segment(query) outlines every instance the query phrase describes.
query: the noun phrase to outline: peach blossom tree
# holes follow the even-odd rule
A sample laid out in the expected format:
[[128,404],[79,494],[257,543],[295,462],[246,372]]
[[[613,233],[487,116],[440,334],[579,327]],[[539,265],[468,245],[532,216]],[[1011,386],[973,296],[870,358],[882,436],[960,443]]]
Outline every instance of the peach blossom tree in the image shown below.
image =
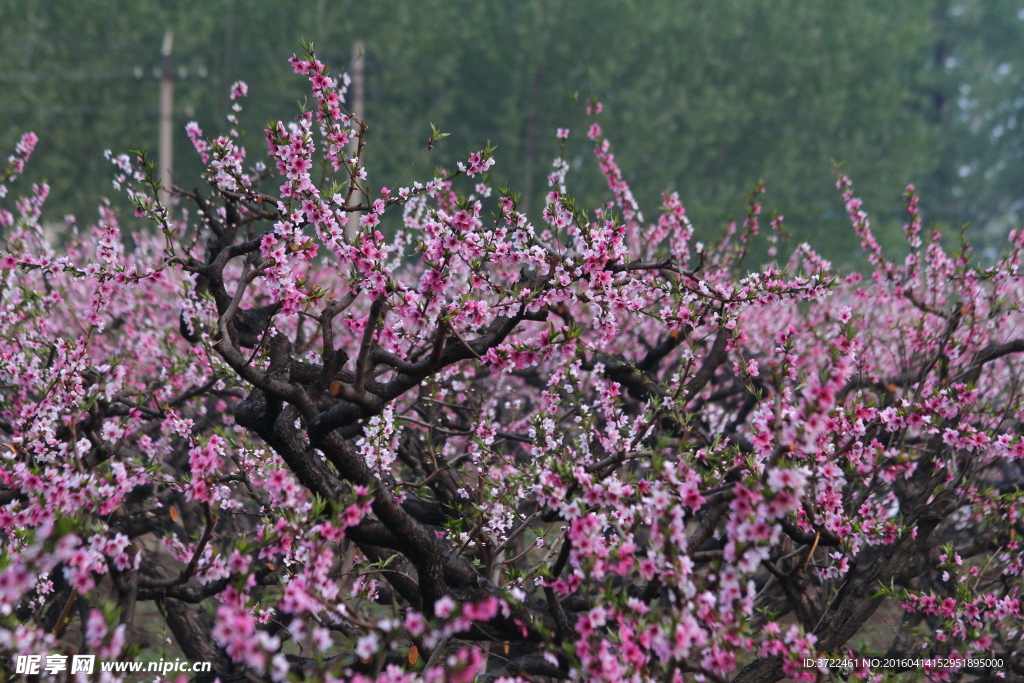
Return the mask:
[[[540,223],[519,211],[516,194],[489,186],[490,147],[429,179],[394,188],[374,186],[361,163],[367,126],[344,109],[347,76],[334,77],[310,50],[290,62],[311,84],[310,108],[266,130],[267,157],[254,161],[236,128],[213,139],[191,123],[186,132],[206,165],[203,189],[171,188],[174,207],[159,203],[153,164],[142,154],[112,155],[116,184],[153,228],[124,235],[111,203],[87,229],[70,216],[66,245],[49,244],[42,230],[43,184],[0,213],[0,655],[12,676],[21,654],[90,653],[104,660],[128,660],[154,650],[152,622],[139,619],[140,605],[152,603],[184,656],[213,666],[196,680],[443,681],[824,681],[827,668],[805,659],[867,652],[959,660],[953,667],[927,660],[887,671],[854,662],[844,673],[867,680],[1024,680],[1020,648],[1024,469],[1021,233],[1011,234],[1006,257],[981,266],[966,243],[947,251],[938,232],[923,231],[913,188],[907,188],[906,258],[887,259],[846,176],[836,183],[872,268],[841,276],[807,244],[759,268],[743,265],[752,241],[767,240],[774,260],[783,218],[763,220],[755,191],[744,219],[711,244],[698,243],[678,195],[667,193],[655,221],[643,217],[598,122],[601,104],[591,102],[589,137],[611,195],[607,205],[581,208],[566,191],[567,162],[556,158]],[[0,198],[30,157],[36,138],[25,135],[0,180]],[[231,91],[239,111],[248,89],[239,82]]]

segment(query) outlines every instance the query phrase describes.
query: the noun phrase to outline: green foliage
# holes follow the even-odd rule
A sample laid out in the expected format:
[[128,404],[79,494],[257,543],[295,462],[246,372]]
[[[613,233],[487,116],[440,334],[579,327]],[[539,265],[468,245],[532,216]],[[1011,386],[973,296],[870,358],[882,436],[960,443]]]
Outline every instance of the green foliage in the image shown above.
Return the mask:
[[563,154],[573,168],[567,182],[585,209],[603,197],[604,181],[585,159],[591,154],[580,93],[606,104],[600,119],[629,182],[650,215],[660,203],[658,188],[675,189],[703,235],[716,234],[731,212],[742,213],[742,195],[758,177],[767,183],[766,208],[786,215],[787,227],[797,241],[812,240],[842,264],[856,243],[830,179],[833,163],[843,161],[886,244],[900,245],[901,190],[908,181],[922,185],[924,214],[931,220],[987,221],[1004,216],[1024,190],[1012,162],[1024,147],[1015,112],[1024,62],[1014,50],[1024,26],[1010,0],[924,3],[907,0],[837,0],[826,3],[797,0],[597,0],[585,4],[566,0],[453,0],[275,3],[264,0],[184,0],[171,4],[148,0],[91,0],[84,2],[27,0],[0,5],[0,142],[9,146],[23,130],[35,129],[42,139],[29,178],[51,182],[55,207],[64,212],[90,210],[85,198],[112,193],[103,150],[156,149],[160,51],[165,29],[174,30],[176,182],[190,188],[199,184],[199,164],[182,130],[193,119],[209,134],[226,130],[229,85],[240,78],[251,85],[241,118],[252,156],[261,154],[264,121],[305,98],[305,80],[294,76],[285,60],[304,39],[317,45],[319,56],[337,72],[347,68],[354,39],[365,43],[369,188],[394,187],[403,177],[453,165],[464,152],[493,139],[500,161],[490,173],[493,186],[522,187],[521,208],[536,218],[543,206],[550,161],[561,152],[555,127],[573,129]]
[[953,225],[970,222],[976,228],[969,237],[981,241],[990,250],[1000,250],[1007,231],[1021,228],[1024,221],[1024,178],[1019,171],[1024,155],[1024,121],[1020,121],[1024,100],[1024,58],[1018,49],[1024,38],[1024,11],[1020,3],[1007,0],[970,0],[951,2],[935,2],[935,42],[933,76],[936,114],[943,133],[944,143],[935,181],[931,184],[932,200]]

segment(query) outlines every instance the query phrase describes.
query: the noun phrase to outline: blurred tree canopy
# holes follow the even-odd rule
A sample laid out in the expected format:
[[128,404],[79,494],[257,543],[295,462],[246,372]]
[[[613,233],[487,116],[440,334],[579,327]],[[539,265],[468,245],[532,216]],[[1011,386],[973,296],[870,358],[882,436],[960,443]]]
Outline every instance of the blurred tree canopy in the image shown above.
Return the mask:
[[[86,212],[96,196],[113,194],[103,150],[157,149],[160,50],[165,30],[174,30],[176,180],[186,186],[198,184],[198,166],[182,128],[194,119],[210,134],[224,129],[230,83],[243,79],[251,86],[242,116],[252,155],[263,151],[262,130],[269,119],[291,117],[305,96],[305,80],[293,75],[285,61],[305,38],[337,72],[347,68],[356,38],[366,43],[366,109],[372,145],[367,153],[371,186],[397,186],[412,164],[445,166],[490,140],[498,149],[493,182],[521,191],[531,214],[541,211],[551,159],[557,154],[556,127],[569,127],[570,189],[591,207],[605,198],[603,182],[590,159],[583,102],[592,95],[606,104],[600,120],[647,215],[653,217],[664,188],[678,191],[700,231],[714,235],[759,179],[767,184],[766,207],[784,214],[795,238],[812,242],[838,263],[853,263],[856,240],[847,226],[831,174],[836,162],[852,177],[885,241],[900,244],[901,192],[908,182],[918,183],[927,218],[955,227],[971,222],[975,239],[996,245],[1024,211],[1024,175],[1018,171],[1024,144],[1022,76],[1024,72],[1024,0],[828,0],[590,0],[460,0],[378,1],[322,0],[282,3],[265,0],[21,0],[0,5],[0,143],[9,148],[23,130],[36,130],[42,139],[28,177],[51,182],[55,210]],[[453,136],[422,156],[432,123]]]

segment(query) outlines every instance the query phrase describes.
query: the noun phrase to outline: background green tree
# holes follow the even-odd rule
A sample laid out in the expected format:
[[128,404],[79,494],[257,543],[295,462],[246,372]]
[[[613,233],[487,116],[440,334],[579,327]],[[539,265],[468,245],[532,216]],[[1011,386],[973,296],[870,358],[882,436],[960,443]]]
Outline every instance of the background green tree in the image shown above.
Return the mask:
[[[570,189],[590,206],[597,202],[604,182],[584,159],[591,154],[581,102],[592,95],[606,103],[601,123],[615,144],[616,155],[649,215],[659,206],[658,187],[678,191],[700,230],[714,235],[730,214],[742,212],[742,195],[762,179],[768,187],[767,208],[784,214],[795,239],[812,241],[836,261],[853,265],[855,241],[830,176],[836,161],[854,178],[884,241],[898,248],[902,218],[898,196],[908,181],[921,186],[926,217],[954,226],[972,222],[977,239],[994,244],[1018,221],[1024,195],[1019,165],[1024,142],[1016,111],[1024,105],[1021,8],[1009,0],[917,1],[671,0],[425,0],[416,3],[313,0],[289,4],[258,0],[180,1],[172,4],[146,0],[29,0],[0,4],[0,143],[9,146],[24,129],[40,132],[41,146],[29,177],[51,182],[56,209],[83,212],[87,197],[111,193],[103,150],[156,149],[160,48],[165,29],[174,30],[176,181],[196,185],[199,167],[182,129],[192,119],[210,133],[224,129],[229,83],[241,78],[251,85],[242,118],[253,154],[262,152],[262,130],[269,117],[305,96],[285,60],[307,38],[337,71],[347,68],[354,39],[366,44],[370,185],[394,187],[412,166],[443,166],[490,140],[499,148],[493,181],[520,191],[534,216],[542,209],[549,163],[557,153],[556,127],[569,127]],[[430,154],[421,155],[432,122],[453,135]]]

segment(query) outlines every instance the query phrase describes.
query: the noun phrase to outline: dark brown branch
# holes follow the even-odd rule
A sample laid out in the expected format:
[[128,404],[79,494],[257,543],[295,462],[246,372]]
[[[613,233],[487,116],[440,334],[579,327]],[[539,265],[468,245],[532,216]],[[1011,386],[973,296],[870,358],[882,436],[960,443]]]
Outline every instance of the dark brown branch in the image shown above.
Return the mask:
[[508,662],[500,667],[487,672],[478,679],[480,683],[493,683],[500,678],[514,678],[518,676],[528,675],[541,676],[552,678],[564,679],[568,677],[568,670],[554,665],[542,655],[536,654],[529,654]]
[[548,608],[554,619],[556,627],[556,642],[561,643],[569,636],[571,632],[567,617],[563,608],[554,592],[553,588],[549,586],[545,586],[543,590],[548,603]]
[[332,322],[334,318],[353,304],[358,296],[359,289],[350,292],[344,297],[338,301],[334,301],[323,309],[318,319],[321,327],[322,335],[322,358],[326,359],[331,357],[334,352],[334,343]]
[[[521,321],[528,320],[543,320],[548,312],[542,311],[532,314],[522,310],[513,317],[498,316],[479,337],[468,341],[468,345],[463,343],[443,344],[444,332],[440,323],[429,365],[421,372],[409,373],[401,372],[387,383],[373,387],[367,381],[367,392],[356,393],[351,386],[339,381],[337,388],[337,396],[345,401],[358,407],[360,412],[354,415],[350,405],[336,406],[314,416],[309,422],[311,438],[320,433],[333,431],[357,419],[363,419],[380,413],[388,403],[419,384],[427,375],[457,362],[474,358],[474,353],[482,358],[490,348],[500,345]],[[292,401],[277,390],[280,397]],[[266,382],[260,377],[256,377],[258,381]]]
[[725,362],[727,355],[728,330],[720,328],[714,341],[700,368],[687,384],[685,390],[685,395],[681,405],[687,405],[710,381],[720,365]]
[[793,522],[787,518],[783,518],[780,522],[784,532],[792,539],[797,542],[805,545],[809,545],[813,544],[830,547],[837,547],[841,545],[840,539],[833,533],[826,529],[815,530],[817,532],[807,532],[801,529]]
[[1024,352],[1024,338],[999,344],[992,344],[976,352],[970,366],[959,374],[954,381],[964,381],[969,384],[976,383],[985,364],[1011,354]]
[[724,555],[724,550],[710,550],[708,551],[696,551],[689,554],[690,558],[695,562],[708,562],[723,559]]
[[[864,548],[856,559],[846,581],[820,618],[814,632],[820,652],[837,652],[863,625],[886,598],[878,593],[879,586],[887,586],[892,578],[899,575],[912,557],[926,545],[933,529],[954,510],[957,504],[954,492],[948,490],[939,493],[931,503],[922,502],[906,516],[908,525],[917,525],[917,535],[906,534],[894,543],[886,546]],[[759,658],[742,670],[733,683],[772,683],[784,677],[779,657]]]
[[678,272],[674,264],[674,259],[670,258],[657,262],[642,262],[638,260],[622,264],[618,263],[608,264],[605,268],[606,271],[618,273],[648,270],[668,270]]
[[381,363],[389,366],[407,375],[413,376],[425,374],[432,372],[439,366],[446,339],[448,327],[447,322],[442,320],[438,324],[435,334],[430,356],[426,359],[416,363],[412,363],[403,359],[392,353],[378,347],[373,349],[371,357],[374,364]]
[[380,321],[384,300],[383,295],[376,298],[371,305],[367,318],[356,364],[355,377],[352,387],[356,393],[362,393],[369,368],[368,368],[370,353],[377,325]]
[[[186,656],[193,661],[211,662],[213,672],[225,680],[236,672],[230,657],[215,643],[210,635],[211,627],[200,614],[192,610],[182,601],[170,597],[157,599],[157,604],[169,629],[173,634],[178,645]],[[164,578],[166,570],[150,556],[145,555],[139,570],[153,576]]]

